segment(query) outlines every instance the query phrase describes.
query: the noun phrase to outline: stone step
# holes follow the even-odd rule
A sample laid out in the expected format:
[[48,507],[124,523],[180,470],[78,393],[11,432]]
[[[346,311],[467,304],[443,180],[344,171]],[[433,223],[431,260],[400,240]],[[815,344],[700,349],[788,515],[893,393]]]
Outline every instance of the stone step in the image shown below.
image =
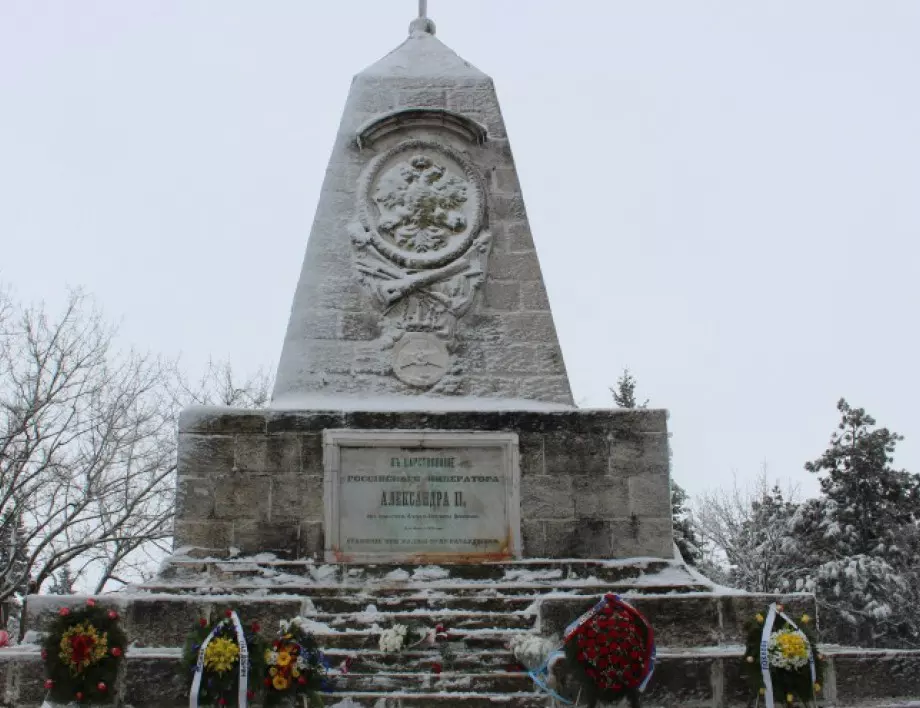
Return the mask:
[[[479,630],[451,630],[448,639],[440,643],[446,644],[452,651],[491,651],[504,649],[510,638],[515,634],[526,633],[526,630],[505,630],[481,629]],[[370,649],[378,646],[379,633],[363,630],[354,630],[340,633],[323,633],[315,630],[314,634],[319,646],[340,649]]]
[[426,672],[400,672],[352,673],[337,679],[337,691],[352,692],[377,692],[398,691],[404,693],[437,693],[448,692],[495,693],[525,693],[534,691],[534,685],[528,673],[499,671],[471,673],[453,672],[445,672],[435,673],[435,669],[431,668]]
[[343,692],[324,696],[325,706],[349,706],[349,708],[492,708],[497,705],[512,708],[548,708],[553,704],[544,694],[531,692],[491,694],[485,693],[417,693],[396,692],[385,695],[374,692]]
[[504,596],[487,595],[477,596],[450,596],[414,593],[410,595],[385,596],[376,598],[358,597],[353,595],[311,596],[311,601],[317,613],[350,613],[363,611],[372,603],[380,612],[410,612],[414,610],[440,610],[486,612],[521,612],[533,606],[538,595]]
[[429,593],[433,599],[439,596],[446,599],[467,597],[526,598],[534,599],[548,594],[563,593],[575,595],[595,595],[599,593],[613,592],[626,596],[657,595],[662,594],[679,595],[711,592],[711,586],[702,584],[662,585],[647,584],[640,586],[591,580],[562,580],[543,583],[432,583],[404,585],[398,587],[380,586],[299,584],[269,585],[262,583],[211,584],[203,585],[195,583],[151,583],[144,586],[143,593],[152,595],[187,596],[222,596],[255,595],[266,597],[313,597],[359,599],[370,602],[385,598],[416,597],[421,593]]
[[511,671],[519,669],[517,662],[511,652],[504,649],[493,649],[487,652],[460,652],[446,658],[438,649],[418,650],[405,650],[397,654],[380,652],[375,649],[356,650],[332,649],[324,651],[332,664],[336,667],[346,659],[351,659],[350,672],[357,674],[399,670],[428,673],[435,664],[441,664],[443,670],[466,674],[496,671]]
[[374,625],[384,628],[399,624],[409,626],[420,625],[430,629],[441,623],[448,631],[478,629],[533,629],[537,620],[535,612],[530,613],[459,611],[448,612],[434,610],[418,612],[368,612],[328,614],[320,613],[310,615],[310,619],[328,626],[337,631],[362,630]]
[[626,561],[582,560],[525,560],[499,563],[449,564],[434,566],[422,566],[407,564],[320,564],[310,560],[290,561],[280,560],[267,556],[231,559],[171,557],[159,579],[178,580],[183,578],[196,580],[200,586],[203,576],[215,580],[241,580],[245,578],[264,578],[283,583],[299,579],[322,584],[352,584],[356,585],[414,583],[444,580],[478,582],[549,581],[585,579],[593,578],[606,583],[642,580],[644,582],[664,573],[669,575],[668,584],[694,583],[694,578],[681,564],[662,559],[638,559]]

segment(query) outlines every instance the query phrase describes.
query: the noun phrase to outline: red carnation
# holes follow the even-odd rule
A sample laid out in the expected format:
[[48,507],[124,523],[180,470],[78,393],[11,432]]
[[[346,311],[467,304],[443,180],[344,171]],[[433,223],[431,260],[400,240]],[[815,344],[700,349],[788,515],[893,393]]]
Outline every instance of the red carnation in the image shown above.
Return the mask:
[[436,662],[434,663],[433,663],[431,668],[432,672],[433,673],[439,675],[442,671],[442,666],[440,663]]
[[111,652],[112,656],[116,657],[116,658],[121,656],[122,652],[121,648],[116,646],[111,649]]
[[597,664],[600,669],[606,669],[609,664],[608,658],[602,657],[598,660]]
[[233,613],[234,612],[230,609],[228,609],[225,611],[225,615],[227,618],[231,618]]
[[46,690],[50,690],[53,688],[54,684],[53,680],[49,679],[46,679],[44,683],[44,687]]
[[199,618],[199,626],[203,628],[207,626],[207,620],[204,618]]
[[81,701],[83,700],[83,693],[78,691],[75,695],[76,700]]
[[97,685],[97,689],[101,692],[106,692],[108,687],[107,686],[104,682],[99,682]]
[[589,647],[586,652],[587,656],[590,660],[594,660],[597,656],[597,652],[595,648],[593,647]]
[[115,610],[110,610],[108,613],[108,618],[113,621],[118,619],[119,615],[118,614]]
[[92,598],[88,598],[86,601],[87,606],[92,607],[96,606],[96,600]]
[[251,700],[254,699],[255,695],[255,692],[252,690],[248,690],[246,696],[247,694],[247,698]]
[[257,622],[253,622],[251,626],[252,632],[256,633],[260,632],[261,628],[259,623]]
[[67,607],[61,607],[59,610],[59,615],[63,617],[65,617],[69,615],[71,610]]
[[227,702],[225,698],[221,697],[217,700],[218,705],[223,706],[227,704]]
[[266,687],[270,687],[272,684],[272,679],[271,679],[267,677],[265,678],[264,678],[263,682]]
[[[306,678],[302,675],[298,677],[298,683],[301,685],[305,685],[307,682]],[[267,679],[266,680],[266,685],[270,685],[271,682]]]
[[46,650],[42,648],[41,655],[42,660],[47,660],[48,656],[48,654]]

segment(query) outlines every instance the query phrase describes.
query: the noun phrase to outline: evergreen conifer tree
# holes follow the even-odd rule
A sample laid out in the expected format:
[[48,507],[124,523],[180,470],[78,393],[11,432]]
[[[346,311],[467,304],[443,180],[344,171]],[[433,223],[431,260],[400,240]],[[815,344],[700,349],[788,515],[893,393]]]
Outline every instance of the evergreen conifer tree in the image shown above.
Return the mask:
[[686,507],[688,496],[684,489],[673,480],[671,484],[672,528],[673,539],[685,563],[695,567],[702,559],[703,555],[702,548],[702,543],[698,535],[696,527]]
[[861,408],[853,408],[842,398],[837,405],[841,420],[823,456],[805,465],[807,470],[820,476],[822,496],[801,506],[792,522],[801,563],[809,569],[808,586],[816,589],[819,601],[829,610],[834,640],[865,645],[920,645],[920,623],[915,612],[920,574],[917,522],[920,518],[920,476],[894,468],[893,457],[900,435],[876,426],[876,420]]

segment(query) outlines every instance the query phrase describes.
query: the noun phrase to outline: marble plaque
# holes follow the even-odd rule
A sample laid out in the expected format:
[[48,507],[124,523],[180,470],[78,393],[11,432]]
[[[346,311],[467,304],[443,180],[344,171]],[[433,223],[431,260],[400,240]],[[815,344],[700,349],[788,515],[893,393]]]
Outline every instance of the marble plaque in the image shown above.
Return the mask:
[[424,563],[504,560],[520,557],[520,485],[517,434],[486,432],[325,430],[324,435],[326,561],[335,562],[402,561]]

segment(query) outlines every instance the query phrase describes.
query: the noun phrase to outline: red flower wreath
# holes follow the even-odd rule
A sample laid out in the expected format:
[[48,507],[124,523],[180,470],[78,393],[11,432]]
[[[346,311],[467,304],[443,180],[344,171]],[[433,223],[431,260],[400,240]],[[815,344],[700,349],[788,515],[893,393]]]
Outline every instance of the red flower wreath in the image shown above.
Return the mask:
[[564,639],[566,654],[571,669],[586,690],[589,705],[597,701],[612,702],[627,694],[638,694],[653,669],[654,637],[651,626],[637,610],[614,595],[609,593],[591,610],[567,628]]

